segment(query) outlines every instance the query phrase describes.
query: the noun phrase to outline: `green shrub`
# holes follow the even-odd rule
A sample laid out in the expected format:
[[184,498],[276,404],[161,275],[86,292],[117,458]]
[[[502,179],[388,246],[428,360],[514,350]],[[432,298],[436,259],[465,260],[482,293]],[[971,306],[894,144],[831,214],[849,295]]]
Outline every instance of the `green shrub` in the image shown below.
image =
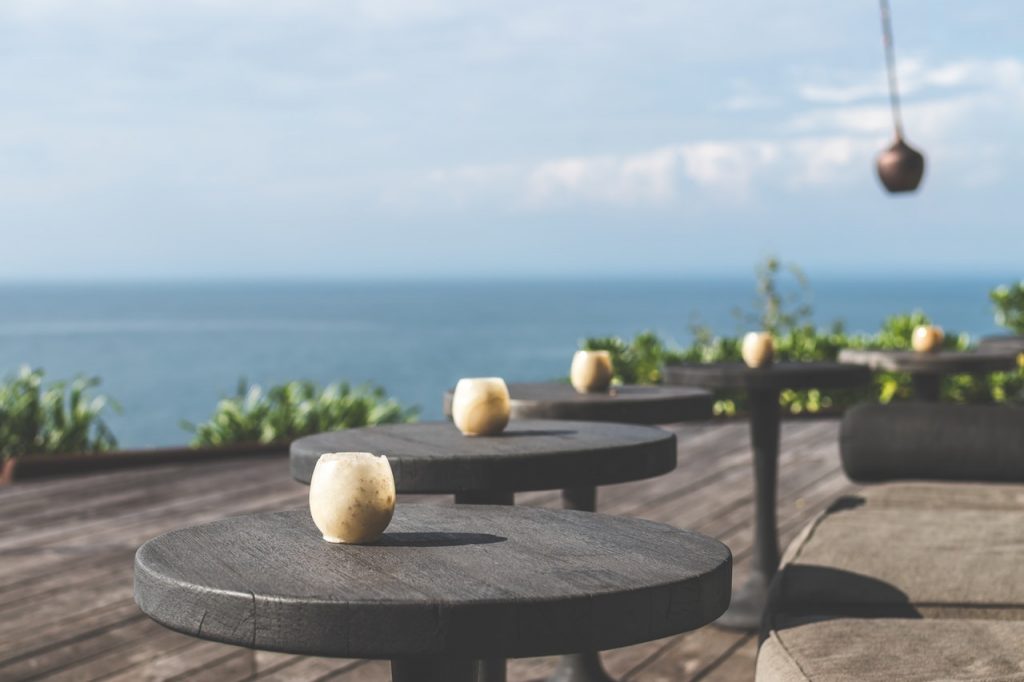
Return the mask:
[[655,333],[649,331],[638,334],[630,343],[617,337],[588,338],[581,344],[584,350],[608,350],[612,358],[615,382],[621,384],[651,384],[660,382],[662,367],[668,362],[676,361],[677,357]]
[[1024,280],[1011,285],[1004,285],[997,287],[990,292],[989,297],[995,307],[995,320],[997,324],[1018,334],[1024,334]]
[[[777,258],[769,258],[757,267],[757,303],[753,311],[733,311],[742,328],[770,330],[775,336],[776,358],[780,361],[834,361],[843,348],[890,350],[910,350],[913,328],[931,321],[922,311],[888,316],[874,334],[848,334],[840,321],[827,328],[817,328],[810,322],[812,310],[807,301],[810,286],[797,266],[782,264]],[[591,338],[583,342],[583,348],[611,350],[618,382],[649,384],[661,382],[661,366],[676,362],[695,363],[740,362],[741,336],[718,336],[702,325],[692,328],[694,341],[684,348],[671,348],[652,332],[645,332],[628,341],[615,337]],[[822,391],[817,389],[781,391],[781,407],[791,414],[816,413],[822,410],[847,407],[863,400],[876,400],[883,403],[912,397],[912,387],[909,375],[902,373],[874,373],[872,386],[866,388]],[[983,376],[954,375],[944,378],[941,395],[944,400],[955,402],[1024,402],[1024,370],[1024,366],[1015,371],[995,373]],[[1014,287],[1001,287],[991,292],[1000,324],[1024,333],[1024,286],[1024,281]],[[732,415],[747,409],[744,392],[718,391],[714,407],[715,415]],[[969,350],[972,342],[967,335],[948,331],[942,346],[948,350]],[[785,287],[779,282],[782,275],[789,275],[797,286]]]
[[369,386],[352,388],[346,383],[331,384],[322,389],[310,381],[295,381],[273,387],[265,391],[258,385],[249,385],[243,379],[239,384],[235,396],[221,400],[208,421],[197,425],[182,421],[182,427],[194,434],[191,444],[195,446],[216,446],[232,444],[283,442],[314,433],[371,425],[414,421],[418,410],[403,407],[379,388]]
[[[773,256],[765,259],[755,267],[757,302],[754,311],[734,310],[734,314],[744,327],[768,331],[777,335],[804,325],[811,319],[812,308],[809,302],[810,288],[809,281],[800,267],[793,263],[785,264]],[[783,279],[786,275],[792,281],[788,283]]]
[[97,378],[78,377],[69,383],[61,381],[43,386],[44,370],[22,367],[16,375],[8,377],[0,386],[0,460],[22,455],[99,452],[114,449],[118,442],[102,418],[105,408],[119,410],[118,405],[103,395],[89,396],[90,391],[101,383]]

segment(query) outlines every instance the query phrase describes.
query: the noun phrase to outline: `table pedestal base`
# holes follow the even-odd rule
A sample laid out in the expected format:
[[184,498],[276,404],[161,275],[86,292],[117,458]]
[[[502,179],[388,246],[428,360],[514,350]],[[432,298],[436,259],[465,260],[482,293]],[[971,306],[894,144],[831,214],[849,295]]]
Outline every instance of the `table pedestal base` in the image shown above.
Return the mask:
[[759,630],[767,600],[769,578],[758,569],[748,579],[741,588],[734,593],[727,611],[714,622],[715,625],[726,629],[748,631]]
[[[585,653],[562,656],[554,673],[548,678],[547,682],[614,682],[613,678],[609,676],[603,668],[598,652],[587,652]],[[597,490],[595,486],[564,489],[562,493],[563,501],[563,508],[591,512],[596,511],[596,500]]]
[[514,505],[514,493],[501,491],[468,491],[466,492],[460,492],[455,494],[455,504],[462,504],[501,505],[506,505],[510,506]]
[[558,666],[552,675],[547,678],[547,682],[615,682],[603,668],[598,653],[594,652],[589,652],[583,654],[565,655],[561,657]]
[[938,402],[940,397],[942,381],[942,374],[915,372],[911,374],[912,390],[914,398],[921,401],[930,402]]
[[[468,491],[455,494],[455,504],[505,505],[510,506],[514,505],[514,493],[502,491]],[[501,658],[485,659],[474,662],[472,682],[506,682],[506,660]]]
[[470,659],[458,659],[443,657],[417,657],[413,658],[392,659],[391,664],[391,672],[392,682],[476,682],[478,661]]
[[722,627],[752,631],[758,630],[767,600],[768,585],[779,563],[776,511],[777,481],[781,418],[779,404],[780,391],[773,389],[750,390],[750,430],[755,480],[755,530],[751,574],[744,586],[732,596],[730,608],[714,623]]

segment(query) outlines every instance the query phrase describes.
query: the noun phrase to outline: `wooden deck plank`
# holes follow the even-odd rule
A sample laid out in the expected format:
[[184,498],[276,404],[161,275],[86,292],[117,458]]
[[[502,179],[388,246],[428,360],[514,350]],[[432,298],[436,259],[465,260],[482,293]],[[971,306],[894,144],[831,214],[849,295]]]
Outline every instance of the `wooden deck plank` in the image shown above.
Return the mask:
[[[358,682],[389,679],[387,663],[314,658],[248,650],[198,640],[166,630],[142,616],[131,601],[132,555],[137,544],[166,530],[248,511],[302,506],[307,490],[288,479],[286,459],[254,458],[250,463],[237,460],[117,472],[19,484],[0,490],[0,679],[117,680],[340,680]],[[751,551],[753,487],[747,423],[733,422],[672,426],[679,439],[679,467],[659,478],[601,488],[598,505],[601,512],[639,516],[716,535],[734,550],[736,582],[745,577]],[[751,680],[757,638],[708,626],[696,632],[603,653],[607,669],[621,680]],[[836,496],[854,489],[838,469],[837,423],[833,419],[785,422],[780,460],[779,511],[780,536],[784,543]],[[558,659],[550,657],[509,662],[512,682],[543,679]],[[554,507],[562,504],[557,490],[518,494],[516,503]],[[450,496],[402,497],[400,503],[451,503]]]
[[[223,467],[211,466],[207,477],[197,480],[186,472],[178,470],[152,472],[135,482],[128,481],[109,489],[88,489],[79,493],[61,500],[48,499],[38,508],[27,511],[15,510],[12,515],[0,521],[0,537],[16,534],[21,535],[30,529],[64,524],[70,519],[81,521],[109,518],[119,513],[119,508],[132,509],[152,506],[162,502],[186,496],[190,497],[222,487],[224,483],[223,475],[231,471]],[[235,486],[239,487],[246,482],[264,481],[281,467],[276,461],[270,467],[264,462],[258,462],[253,466],[245,466],[234,472]]]

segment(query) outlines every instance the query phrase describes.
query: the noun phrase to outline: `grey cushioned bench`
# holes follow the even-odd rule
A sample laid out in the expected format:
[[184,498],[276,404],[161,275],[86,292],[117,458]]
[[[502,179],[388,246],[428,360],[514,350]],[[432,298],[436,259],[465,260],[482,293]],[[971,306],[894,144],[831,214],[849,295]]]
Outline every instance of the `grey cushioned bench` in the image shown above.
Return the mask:
[[888,482],[836,501],[795,539],[785,553],[771,589],[757,665],[758,682],[885,680],[1024,680],[1024,408],[906,404],[897,406],[859,406],[846,415],[841,432],[843,468],[856,482]]

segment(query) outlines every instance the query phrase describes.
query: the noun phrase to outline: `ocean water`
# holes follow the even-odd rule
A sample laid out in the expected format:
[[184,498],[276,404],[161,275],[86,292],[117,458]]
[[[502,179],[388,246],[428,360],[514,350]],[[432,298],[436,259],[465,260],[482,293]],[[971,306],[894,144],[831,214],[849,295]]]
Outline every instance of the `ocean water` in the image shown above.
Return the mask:
[[[690,339],[690,325],[696,320],[723,334],[742,330],[732,311],[737,307],[751,308],[755,299],[752,280],[629,281],[290,283],[88,284],[0,285],[0,371],[8,374],[24,363],[45,369],[49,378],[69,378],[79,373],[102,377],[102,390],[122,403],[124,413],[108,418],[123,447],[184,444],[190,436],[179,426],[180,420],[202,421],[220,398],[232,393],[240,376],[263,384],[299,379],[377,383],[405,403],[419,405],[424,419],[440,417],[440,393],[462,376],[499,375],[511,380],[542,380],[564,375],[579,340],[589,335],[625,335],[651,329],[680,344]],[[922,309],[945,328],[980,335],[997,331],[986,293],[1001,280],[978,277],[939,280],[885,279],[815,281],[813,287],[814,319],[822,325],[841,318],[851,331],[873,331],[887,314]]]

